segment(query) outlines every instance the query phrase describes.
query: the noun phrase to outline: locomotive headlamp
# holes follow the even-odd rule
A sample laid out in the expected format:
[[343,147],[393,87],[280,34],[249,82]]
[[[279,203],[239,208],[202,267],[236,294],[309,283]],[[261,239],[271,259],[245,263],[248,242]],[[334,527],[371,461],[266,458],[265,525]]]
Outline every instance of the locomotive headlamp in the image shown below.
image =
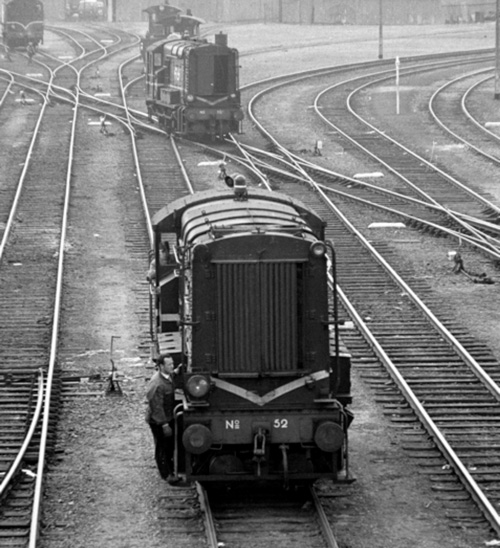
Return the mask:
[[186,390],[192,397],[197,398],[201,398],[205,396],[209,391],[210,387],[210,383],[208,378],[202,375],[193,375],[187,380],[186,385]]
[[326,245],[322,242],[320,241],[316,241],[311,245],[310,250],[311,254],[315,257],[319,258],[325,255],[327,251]]
[[210,447],[212,443],[212,433],[206,426],[199,424],[192,424],[186,428],[183,434],[182,439],[183,444],[187,452],[194,454],[201,454],[207,451]]
[[194,96],[192,94],[188,94],[186,97],[186,100],[189,102],[193,102],[194,100]]
[[318,447],[323,451],[331,453],[338,451],[342,446],[344,438],[344,433],[340,425],[330,421],[325,421],[317,426],[314,436],[314,440]]

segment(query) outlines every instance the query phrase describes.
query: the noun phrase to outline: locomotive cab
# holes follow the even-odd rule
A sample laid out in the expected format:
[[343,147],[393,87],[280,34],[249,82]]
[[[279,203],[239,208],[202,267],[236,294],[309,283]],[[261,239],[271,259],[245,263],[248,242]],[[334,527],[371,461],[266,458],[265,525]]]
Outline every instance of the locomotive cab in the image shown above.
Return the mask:
[[153,220],[158,248],[162,239],[175,234],[178,290],[167,296],[169,282],[157,280],[156,320],[156,348],[162,352],[166,335],[161,314],[169,299],[178,314],[178,334],[183,367],[182,446],[187,477],[201,481],[281,480],[310,481],[320,477],[347,479],[347,430],[352,418],[346,407],[350,402],[350,358],[339,342],[333,291],[328,287],[328,246],[324,240],[324,224],[314,212],[289,197],[258,190],[250,190],[243,198],[227,192],[207,192],[177,201],[157,213]]

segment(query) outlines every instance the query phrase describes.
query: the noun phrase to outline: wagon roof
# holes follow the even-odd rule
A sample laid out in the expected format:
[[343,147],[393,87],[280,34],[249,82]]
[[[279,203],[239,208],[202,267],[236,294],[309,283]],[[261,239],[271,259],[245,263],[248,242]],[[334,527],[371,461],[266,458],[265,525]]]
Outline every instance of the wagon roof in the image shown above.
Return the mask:
[[300,202],[283,194],[256,189],[249,189],[247,201],[236,201],[233,191],[210,191],[200,192],[188,197],[179,199],[164,207],[155,214],[152,221],[155,230],[161,232],[180,232],[184,225],[189,225],[189,230],[194,230],[193,234],[199,234],[199,228],[203,225],[209,229],[243,228],[254,223],[282,228],[291,227],[298,227],[311,232],[318,238],[322,238],[325,225],[324,221],[311,209]]
[[176,38],[171,38],[167,37],[160,40],[156,41],[147,48],[148,53],[152,53],[164,50],[166,54],[169,54],[180,58],[187,52],[195,48],[206,47],[221,47],[209,42],[200,40]]
[[144,12],[148,13],[165,12],[166,15],[170,15],[175,14],[182,12],[182,9],[175,6],[163,5],[153,5],[155,6],[150,6],[142,10]]

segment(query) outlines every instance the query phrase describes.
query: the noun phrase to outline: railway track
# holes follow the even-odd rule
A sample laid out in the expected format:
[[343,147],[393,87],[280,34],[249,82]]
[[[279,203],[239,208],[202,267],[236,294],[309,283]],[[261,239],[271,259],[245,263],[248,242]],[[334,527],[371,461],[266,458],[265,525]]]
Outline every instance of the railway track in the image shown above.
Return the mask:
[[[52,57],[39,74],[14,72],[10,85],[24,86],[27,96],[40,98],[22,107],[23,124],[30,129],[25,135],[12,126],[13,94],[7,94],[0,113],[5,122],[3,155],[10,170],[8,182],[2,189],[5,199],[1,201],[0,220],[0,303],[0,388],[3,405],[0,415],[0,442],[2,449],[0,464],[1,493],[0,530],[0,544],[12,546],[35,546],[38,530],[42,485],[47,455],[52,451],[61,391],[60,372],[57,365],[62,296],[63,270],[66,266],[68,214],[74,181],[80,170],[74,159],[75,138],[79,122],[79,103],[73,91],[79,84],[80,72],[86,65],[74,69]],[[95,46],[90,55],[99,49],[98,60],[104,53],[89,36],[89,42]],[[18,158],[16,165],[6,158],[13,149]],[[59,101],[54,109],[54,99],[60,95],[74,99]],[[37,62],[39,71],[43,63]],[[25,87],[33,84],[29,92]]]
[[[171,165],[172,154],[166,147],[166,143],[162,141],[161,145],[148,134],[144,133],[136,143],[140,156],[144,159],[146,153],[151,155],[147,162],[148,166],[158,162],[158,172],[150,168],[150,172],[142,171],[141,177],[145,182],[145,193],[148,197],[146,211],[152,212],[176,195],[181,195],[187,191],[183,187],[181,171],[170,167],[169,180],[174,181],[176,188],[172,194],[167,193],[166,181],[159,178],[160,169]],[[137,196],[129,192],[124,192],[124,203],[130,223],[127,232],[127,246],[137,258],[137,270],[144,268],[144,260],[147,255],[147,240],[144,229],[143,213],[137,206]],[[198,174],[204,174],[199,177],[206,184],[212,181],[217,168],[208,166],[199,166]],[[186,523],[186,517],[172,515],[182,521],[178,521],[179,531],[179,540],[183,539],[189,524],[192,528],[192,523]],[[173,509],[175,515],[175,495],[172,499],[165,497],[165,510],[169,514]],[[145,282],[140,290],[140,297],[147,296],[147,286]],[[190,160],[191,165],[199,163],[204,156],[203,154],[197,155],[198,160]],[[186,508],[177,499],[179,514]],[[180,499],[188,493],[183,490],[176,496]],[[72,353],[67,348],[63,356],[67,357]],[[185,515],[191,515],[187,509]],[[198,530],[194,533],[198,535]]]
[[[394,262],[389,247],[380,244],[377,251],[367,242],[331,203],[326,207],[327,197],[317,186],[312,192],[302,171],[296,177],[303,179],[302,183],[274,174],[272,182],[282,191],[303,201],[309,206],[323,214],[337,248],[340,267],[340,286],[345,297],[347,308],[380,360],[385,362],[388,372],[378,371],[376,375],[385,383],[390,376],[401,393],[395,394],[395,388],[389,388],[388,405],[406,417],[408,413],[416,413],[433,439],[430,445],[444,452],[451,463],[445,474],[440,473],[443,460],[431,466],[433,480],[441,486],[449,480],[457,486],[461,480],[494,529],[498,528],[494,497],[489,499],[484,492],[496,492],[500,476],[496,476],[489,449],[498,445],[496,424],[499,418],[498,393],[498,363],[486,347],[476,342],[456,320],[442,313],[443,306],[433,298],[430,289],[410,272],[402,272],[406,282],[392,272],[383,255]],[[467,500],[454,517],[473,524],[479,515]],[[357,351],[360,347],[359,333],[346,331],[344,337]],[[414,445],[425,455],[430,442],[420,438]],[[482,204],[474,212],[480,217],[484,212]],[[352,204],[345,204],[346,210],[353,214]],[[456,417],[469,416],[467,423]],[[360,363],[369,358],[360,355]],[[487,481],[488,487],[482,490],[478,486],[484,486]],[[441,194],[450,197],[449,190]],[[447,500],[451,507],[456,501]],[[456,203],[470,200],[463,198]]]
[[[390,404],[404,414],[416,412],[433,441],[412,444],[424,454],[427,447],[437,447],[446,454],[451,463],[445,478],[434,468],[433,479],[442,485],[459,477],[494,529],[498,531],[497,499],[494,494],[498,488],[498,478],[492,456],[498,442],[496,425],[498,420],[498,363],[489,350],[470,336],[455,319],[445,314],[443,304],[434,299],[428,287],[409,272],[402,272],[405,282],[399,278],[389,265],[396,263],[388,246],[380,243],[378,251],[346,220],[340,209],[348,216],[355,213],[353,208],[336,199],[335,207],[315,184],[292,182],[284,176],[279,182],[280,190],[303,201],[317,211],[323,214],[338,253],[339,283],[347,302],[352,302],[352,317],[364,333],[370,346],[375,349],[401,393],[396,396],[391,387]],[[471,522],[478,518],[466,503],[459,519]],[[300,178],[307,180],[303,173],[299,172]],[[349,341],[349,331],[343,335]]]
[[[257,522],[270,524],[262,530],[260,539],[255,539],[256,543],[272,540],[274,546],[299,546],[303,545],[337,547],[334,535],[321,507],[320,499],[311,491],[308,501],[302,496],[291,504],[287,493],[263,496],[257,492],[251,501],[247,496],[243,502],[240,490],[222,493],[222,497],[206,493],[198,483],[199,510],[204,520],[208,546],[216,548],[222,543],[232,545],[247,544],[249,531],[254,529]],[[152,239],[148,216],[152,216],[157,210],[173,200],[194,192],[205,190],[223,182],[217,182],[217,161],[206,160],[206,154],[187,142],[178,142],[143,134],[133,145],[136,157],[136,171],[144,201],[144,209],[147,213],[146,220],[147,229]],[[185,534],[185,528],[181,526],[180,535]],[[198,533],[200,525],[196,525],[193,530]],[[276,523],[280,523],[279,531],[276,530]],[[184,490],[180,498],[185,498]],[[185,165],[189,166],[187,174]],[[175,517],[175,507],[172,513]]]
[[[473,184],[465,184],[444,168],[440,168],[431,156],[430,161],[421,155],[415,153],[367,120],[366,99],[369,95],[369,90],[388,82],[387,79],[378,79],[374,82],[372,77],[364,82],[356,81],[356,89],[352,90],[353,80],[328,89],[318,95],[316,102],[317,111],[323,120],[347,139],[377,161],[381,167],[396,176],[398,180],[408,186],[411,192],[415,192],[429,203],[439,204],[444,210],[453,212],[453,219],[457,221],[457,214],[489,222],[498,220],[500,210],[494,203],[492,196],[476,191]],[[333,112],[325,106],[332,102],[334,89],[339,92],[339,96],[335,95],[337,103],[346,104],[348,108],[341,112]]]

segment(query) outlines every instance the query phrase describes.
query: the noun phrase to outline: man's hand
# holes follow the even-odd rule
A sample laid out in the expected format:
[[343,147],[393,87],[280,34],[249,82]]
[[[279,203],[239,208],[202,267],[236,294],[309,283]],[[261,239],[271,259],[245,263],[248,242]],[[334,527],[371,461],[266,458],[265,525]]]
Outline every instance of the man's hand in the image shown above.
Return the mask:
[[167,423],[163,425],[162,426],[163,433],[165,437],[171,437],[173,433],[171,428]]

